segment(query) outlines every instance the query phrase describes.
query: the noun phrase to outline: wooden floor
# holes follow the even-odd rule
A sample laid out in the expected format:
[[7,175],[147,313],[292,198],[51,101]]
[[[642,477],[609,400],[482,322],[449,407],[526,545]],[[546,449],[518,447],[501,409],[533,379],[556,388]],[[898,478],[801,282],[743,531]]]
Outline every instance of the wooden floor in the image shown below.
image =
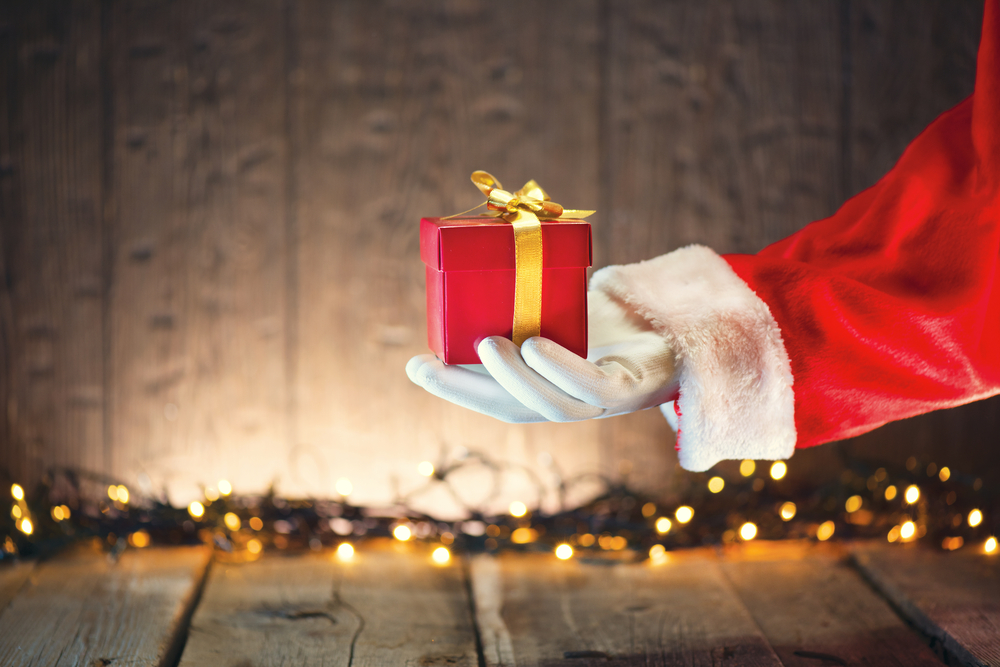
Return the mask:
[[266,556],[249,563],[223,563],[202,547],[128,550],[114,562],[102,551],[84,546],[42,563],[20,563],[0,568],[0,665],[113,665],[258,667],[284,665],[568,665],[774,665],[814,667],[833,665],[1000,665],[1000,559],[967,550],[950,553],[882,544],[749,543],[732,549],[672,552],[661,562],[577,558],[563,563],[547,553],[480,555],[437,566],[424,545],[368,541],[350,562],[340,562],[332,551]]

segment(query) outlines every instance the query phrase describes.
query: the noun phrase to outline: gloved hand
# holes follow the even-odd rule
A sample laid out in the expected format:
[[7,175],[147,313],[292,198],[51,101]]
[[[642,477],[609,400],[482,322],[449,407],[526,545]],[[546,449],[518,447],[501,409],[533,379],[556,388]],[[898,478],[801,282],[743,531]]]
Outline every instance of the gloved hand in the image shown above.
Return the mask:
[[545,337],[532,337],[519,348],[506,338],[495,336],[484,339],[477,348],[483,366],[447,366],[432,354],[419,355],[407,362],[406,371],[411,380],[431,393],[459,405],[510,423],[526,423],[546,421],[567,422],[618,415],[653,407],[675,399],[679,390],[675,375],[675,355],[665,339],[632,310],[600,291],[588,292],[589,350],[586,361]]

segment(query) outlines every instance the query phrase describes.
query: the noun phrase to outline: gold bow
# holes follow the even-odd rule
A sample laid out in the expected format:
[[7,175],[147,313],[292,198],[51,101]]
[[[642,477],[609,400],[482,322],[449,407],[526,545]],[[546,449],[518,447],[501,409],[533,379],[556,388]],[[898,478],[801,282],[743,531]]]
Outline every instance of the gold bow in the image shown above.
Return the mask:
[[514,194],[504,190],[500,182],[487,172],[476,170],[470,179],[487,197],[486,205],[488,209],[499,212],[495,215],[510,223],[513,227],[515,246],[515,291],[512,340],[518,346],[531,337],[540,335],[543,257],[543,246],[540,220],[567,219],[582,219],[594,213],[590,211],[566,209],[551,200],[547,193],[532,179]]

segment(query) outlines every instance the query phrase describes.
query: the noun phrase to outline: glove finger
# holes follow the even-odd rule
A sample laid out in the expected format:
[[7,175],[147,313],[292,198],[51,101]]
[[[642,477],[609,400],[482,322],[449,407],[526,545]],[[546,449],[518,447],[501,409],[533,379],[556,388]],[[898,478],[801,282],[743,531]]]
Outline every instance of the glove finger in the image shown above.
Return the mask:
[[602,408],[594,406],[568,395],[529,367],[522,358],[519,348],[511,341],[505,338],[494,336],[482,340],[477,349],[481,360],[487,369],[500,385],[527,407],[543,415],[551,421],[568,422],[600,417],[604,412]]
[[633,404],[637,407],[645,407],[647,395],[660,393],[660,389],[671,380],[673,369],[666,347],[660,338],[651,333],[651,337],[644,341],[641,337],[629,345],[610,346],[606,355],[593,362],[582,358],[551,340],[539,337],[531,338],[522,345],[521,353],[526,363],[546,379],[566,393],[590,404],[610,408]]
[[510,394],[491,376],[465,368],[446,365],[434,355],[426,354],[414,357],[406,364],[406,372],[411,381],[432,394],[458,405],[495,418],[508,423],[532,423],[548,421],[544,416],[526,407]]

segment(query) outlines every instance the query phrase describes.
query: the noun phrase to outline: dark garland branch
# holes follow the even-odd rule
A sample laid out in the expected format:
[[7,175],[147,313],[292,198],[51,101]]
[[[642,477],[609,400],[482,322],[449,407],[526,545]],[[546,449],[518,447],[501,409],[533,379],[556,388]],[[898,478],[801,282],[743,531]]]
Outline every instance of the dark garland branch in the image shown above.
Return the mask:
[[[375,537],[401,537],[400,528],[413,539],[468,552],[507,550],[551,551],[559,544],[570,544],[580,556],[626,551],[632,556],[751,539],[840,539],[877,538],[897,542],[922,540],[950,550],[963,547],[986,548],[1000,527],[1000,511],[996,495],[973,476],[919,468],[911,457],[905,469],[891,470],[852,461],[837,480],[796,498],[783,491],[784,485],[763,472],[725,481],[722,490],[711,490],[712,474],[690,473],[682,474],[672,496],[681,500],[666,507],[620,483],[592,474],[558,481],[562,510],[551,514],[527,508],[524,516],[490,515],[463,502],[450,480],[456,472],[471,465],[486,466],[497,477],[510,467],[527,472],[543,498],[544,484],[529,470],[492,460],[481,453],[470,453],[459,461],[441,464],[424,486],[402,497],[390,508],[359,507],[342,500],[288,499],[273,495],[210,494],[188,507],[173,507],[164,497],[138,497],[106,476],[62,468],[52,470],[33,490],[11,485],[10,510],[1,520],[0,559],[49,555],[71,542],[99,538],[115,556],[128,547],[212,543],[220,559],[251,560],[266,550],[320,549]],[[462,521],[441,521],[411,508],[413,498],[442,483],[470,514]],[[565,499],[576,485],[599,480],[604,492],[583,507],[565,508]],[[919,499],[907,503],[906,492],[911,485],[919,487]],[[500,492],[496,484],[484,506]],[[683,522],[686,507],[694,517]]]

